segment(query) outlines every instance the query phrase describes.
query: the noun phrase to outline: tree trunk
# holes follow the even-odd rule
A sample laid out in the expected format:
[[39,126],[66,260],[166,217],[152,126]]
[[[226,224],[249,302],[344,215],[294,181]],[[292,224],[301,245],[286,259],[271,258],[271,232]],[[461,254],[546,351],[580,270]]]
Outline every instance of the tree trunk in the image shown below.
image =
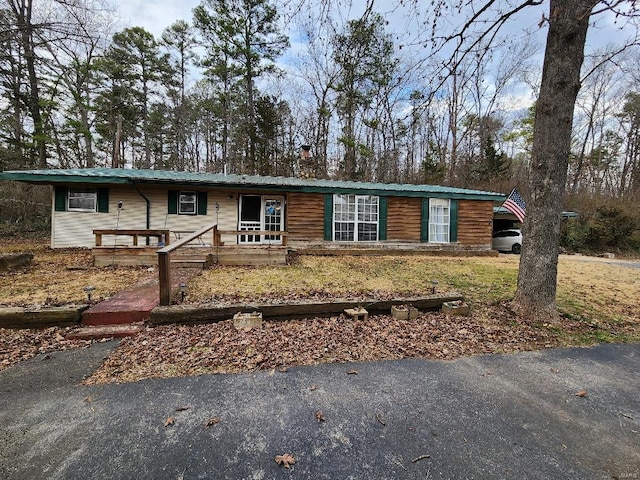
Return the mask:
[[33,38],[35,27],[31,22],[32,18],[32,0],[27,0],[18,2],[11,2],[11,7],[15,16],[18,29],[21,34],[21,41],[27,68],[29,89],[27,100],[28,109],[33,123],[33,141],[35,145],[36,160],[38,168],[44,169],[47,168],[47,150],[44,120],[42,115],[39,86],[39,79],[36,70],[36,66],[37,60],[35,50],[35,42]]
[[530,178],[531,195],[527,205],[527,215],[523,230],[523,245],[518,280],[518,287],[513,304],[518,312],[536,320],[549,319],[557,317],[556,302],[557,268],[563,193],[565,188],[570,150],[573,114],[577,95],[580,87],[580,72],[584,56],[584,47],[590,14],[594,4],[591,0],[550,0],[549,29],[543,67],[542,81],[536,109],[532,155],[529,174]]

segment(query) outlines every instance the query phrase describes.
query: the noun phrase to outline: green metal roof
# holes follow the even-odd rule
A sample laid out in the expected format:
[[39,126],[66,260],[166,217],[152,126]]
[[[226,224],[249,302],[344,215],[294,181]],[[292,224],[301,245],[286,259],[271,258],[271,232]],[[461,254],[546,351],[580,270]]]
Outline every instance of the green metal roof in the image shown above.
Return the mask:
[[216,174],[196,172],[183,172],[160,170],[93,168],[91,169],[58,169],[0,172],[0,180],[11,180],[31,183],[52,184],[159,184],[200,188],[222,187],[229,189],[247,189],[264,191],[320,193],[346,193],[414,197],[432,197],[500,201],[505,199],[505,195],[500,193],[432,185],[396,184],[327,180],[321,179],[304,179],[289,177],[278,177],[229,174]]

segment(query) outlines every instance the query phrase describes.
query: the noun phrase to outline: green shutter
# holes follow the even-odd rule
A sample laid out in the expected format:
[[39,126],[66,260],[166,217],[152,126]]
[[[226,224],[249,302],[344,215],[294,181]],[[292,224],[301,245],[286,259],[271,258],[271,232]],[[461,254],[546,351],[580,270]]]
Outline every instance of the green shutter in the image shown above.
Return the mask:
[[458,220],[458,204],[457,200],[450,200],[450,243],[454,243],[457,242]]
[[54,195],[55,199],[54,204],[54,211],[66,211],[67,207],[67,202],[68,188],[65,186],[55,186],[54,191]]
[[333,221],[333,194],[325,194],[324,222],[324,241],[332,241]]
[[109,213],[109,192],[108,188],[97,188],[97,211],[103,213]]
[[169,190],[168,193],[168,214],[177,214],[178,212],[178,193],[180,192],[173,190]]
[[421,217],[421,242],[428,242],[429,236],[429,198],[422,198]]
[[387,197],[379,197],[379,230],[378,239],[381,241],[387,241]]
[[206,190],[201,192],[197,192],[197,215],[206,215],[207,213],[207,194]]

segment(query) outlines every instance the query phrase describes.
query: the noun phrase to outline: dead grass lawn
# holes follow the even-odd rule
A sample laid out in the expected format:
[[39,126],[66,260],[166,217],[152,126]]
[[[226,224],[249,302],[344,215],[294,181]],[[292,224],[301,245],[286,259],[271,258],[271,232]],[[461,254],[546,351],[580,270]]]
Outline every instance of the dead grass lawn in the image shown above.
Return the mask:
[[87,297],[83,289],[87,286],[95,286],[94,299],[106,298],[126,287],[157,274],[140,267],[105,267],[97,268],[92,266],[90,249],[72,249],[52,250],[43,242],[2,240],[0,244],[0,254],[33,252],[34,258],[32,264],[17,270],[0,272],[0,306],[58,305],[84,303]]

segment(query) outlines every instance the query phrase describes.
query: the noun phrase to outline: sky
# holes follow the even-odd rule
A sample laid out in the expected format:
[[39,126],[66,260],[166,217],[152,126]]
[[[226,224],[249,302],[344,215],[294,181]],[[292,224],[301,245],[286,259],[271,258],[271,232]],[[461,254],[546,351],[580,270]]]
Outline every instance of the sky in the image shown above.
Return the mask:
[[192,11],[196,6],[200,4],[200,0],[121,0],[115,2],[116,9],[119,11],[123,28],[131,26],[141,26],[159,38],[165,28],[172,24],[177,20],[182,19],[191,24],[192,18]]
[[[119,27],[141,26],[159,38],[165,28],[181,18],[192,24],[192,11],[202,0],[112,0],[119,14]],[[428,40],[431,19],[424,26],[413,10],[394,8],[400,0],[375,0],[375,9],[383,14],[388,23],[387,31],[393,33],[396,46],[404,44],[406,47],[402,52],[409,50],[424,55],[425,49],[419,46],[418,38]],[[533,34],[529,40],[539,46],[539,53],[532,62],[538,62],[541,71],[547,25],[539,26],[543,15],[548,15],[548,1],[540,6],[530,7],[521,12],[517,19],[505,25],[502,32],[513,38],[522,38],[527,31]],[[630,28],[621,28],[621,24],[615,24],[615,16],[609,15],[604,17],[600,16],[590,28],[587,43],[587,52],[620,40],[632,33]],[[356,18],[364,7],[364,0],[315,0],[316,4],[331,4],[332,14],[342,18]],[[278,63],[286,70],[291,69],[299,52],[303,47],[300,43],[300,37],[292,30],[296,24],[292,23],[289,32],[291,47],[282,57]],[[514,93],[510,102],[512,110],[526,109],[533,101],[531,88],[524,87],[519,91]],[[452,24],[462,18],[452,15],[444,15],[439,21],[441,25]],[[280,0],[280,3],[297,4],[300,0]],[[513,3],[509,0],[500,0],[497,5]],[[286,11],[280,10],[282,17],[286,18]],[[419,4],[428,0],[416,0]],[[355,5],[349,8],[350,2]]]
[[[201,0],[113,0],[115,8],[119,12],[121,28],[132,26],[142,26],[157,37],[161,35],[163,30],[177,20],[182,19],[190,23],[192,19],[192,10],[201,3]],[[399,0],[376,0],[375,5],[376,10],[382,13],[389,22],[388,28],[400,37],[415,36],[420,25],[418,20],[413,13],[394,6]],[[599,18],[598,25],[592,26],[589,33],[588,44],[592,47],[602,46],[623,36],[625,31],[620,31],[620,22],[616,26],[614,16],[610,15],[605,18]],[[517,21],[507,25],[507,29],[516,35],[525,30],[533,31],[540,30],[537,26],[544,14],[548,15],[548,5],[546,1],[543,5],[526,9],[526,13],[520,15]],[[362,10],[363,0],[353,0],[355,7],[347,8],[348,0],[324,0],[332,3],[335,15],[354,17]],[[449,21],[444,17],[443,22]],[[426,0],[415,0],[419,2]]]

